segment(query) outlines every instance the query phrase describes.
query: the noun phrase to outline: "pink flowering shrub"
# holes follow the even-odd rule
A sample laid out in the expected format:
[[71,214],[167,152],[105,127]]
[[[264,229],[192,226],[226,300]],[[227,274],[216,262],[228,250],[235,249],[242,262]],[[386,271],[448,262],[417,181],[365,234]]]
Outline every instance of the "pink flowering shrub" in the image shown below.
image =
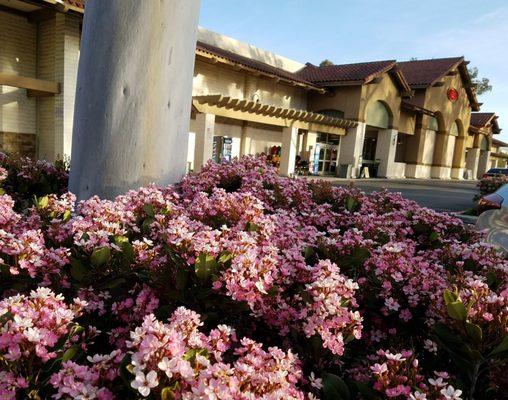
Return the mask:
[[417,399],[500,398],[506,383],[508,262],[495,248],[482,242],[482,235],[465,227],[458,219],[421,207],[397,194],[384,191],[367,195],[353,187],[335,187],[323,182],[283,178],[262,158],[247,157],[227,163],[206,165],[199,174],[187,175],[180,183],[166,188],[150,185],[108,201],[94,197],[76,204],[72,193],[46,193],[29,207],[17,205],[17,195],[0,195],[0,333],[0,398],[25,398],[37,394],[40,398],[265,399],[299,399],[398,398]]
[[508,175],[496,175],[494,176],[490,176],[482,177],[478,183],[477,186],[480,192],[480,197],[494,192],[504,185],[508,183]]
[[0,194],[7,193],[16,201],[16,209],[21,210],[26,208],[33,204],[34,197],[40,198],[50,194],[62,195],[67,191],[68,177],[68,164],[64,162],[58,162],[54,164],[44,161],[34,161],[26,157],[12,157],[0,152]]

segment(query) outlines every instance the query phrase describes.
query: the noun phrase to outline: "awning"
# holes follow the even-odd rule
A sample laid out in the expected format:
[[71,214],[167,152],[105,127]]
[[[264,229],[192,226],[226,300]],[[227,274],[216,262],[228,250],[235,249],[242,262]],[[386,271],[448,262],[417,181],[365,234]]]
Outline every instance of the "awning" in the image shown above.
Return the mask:
[[325,132],[340,135],[345,135],[346,129],[357,126],[357,122],[355,121],[332,117],[310,111],[287,108],[264,104],[250,100],[237,99],[221,95],[209,95],[205,96],[193,96],[193,107],[198,112],[212,114],[223,117],[283,127],[294,127],[309,130],[315,132]]

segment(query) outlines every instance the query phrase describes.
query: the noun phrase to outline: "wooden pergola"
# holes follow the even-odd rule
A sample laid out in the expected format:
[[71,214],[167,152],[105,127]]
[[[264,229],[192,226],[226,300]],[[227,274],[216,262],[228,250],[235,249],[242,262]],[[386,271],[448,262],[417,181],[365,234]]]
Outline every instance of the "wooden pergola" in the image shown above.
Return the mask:
[[346,135],[346,128],[351,128],[356,126],[358,122],[329,116],[314,112],[265,104],[251,100],[233,98],[228,96],[218,95],[206,95],[204,96],[193,96],[193,103],[194,110],[200,113],[211,114],[227,118],[283,127],[292,127],[317,132],[324,132],[339,135]]

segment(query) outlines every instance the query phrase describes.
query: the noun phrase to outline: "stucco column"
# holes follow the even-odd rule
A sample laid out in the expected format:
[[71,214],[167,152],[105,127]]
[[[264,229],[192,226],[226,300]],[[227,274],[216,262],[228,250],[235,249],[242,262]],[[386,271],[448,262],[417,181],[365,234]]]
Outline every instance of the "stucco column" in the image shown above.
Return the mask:
[[356,127],[348,129],[346,135],[341,138],[341,142],[339,160],[339,164],[350,164],[353,166],[352,171],[352,177],[357,177],[359,173],[360,164],[363,148],[365,134],[366,124],[360,121]]
[[204,164],[209,160],[212,159],[213,153],[213,142],[215,123],[215,115],[200,113],[196,115],[196,132],[194,152],[194,171],[199,172]]
[[[455,137],[450,135],[446,132],[437,132],[434,150],[433,163],[431,171],[431,177],[439,179],[447,179],[451,178],[451,171],[453,152],[454,141]],[[452,157],[449,157],[450,152],[452,152]]]
[[459,136],[455,138],[453,160],[452,164],[451,177],[454,179],[463,179],[464,175],[464,171],[466,150],[466,137],[462,136]]
[[479,158],[477,175],[477,179],[481,179],[484,173],[488,172],[487,171],[490,167],[490,161],[489,163],[490,155],[490,151],[485,150],[481,150]]
[[240,156],[246,155],[250,153],[251,142],[252,138],[248,136],[248,126],[246,122],[244,121],[242,125],[241,132],[240,152]]
[[436,132],[435,131],[423,129],[418,129],[414,136],[409,136],[406,148],[406,165],[405,174],[407,178],[430,178],[431,174],[431,166],[433,158],[434,144]]
[[295,160],[297,153],[298,128],[292,127],[284,127],[282,133],[281,157],[279,173],[284,176],[288,176],[295,172]]
[[397,142],[398,130],[391,129],[378,130],[375,158],[380,160],[380,164],[378,168],[378,177],[390,178],[395,177],[394,165]]
[[480,153],[480,149],[478,148],[472,148],[467,151],[466,164],[466,170],[470,170],[472,179],[476,179],[477,178]]
[[150,1],[128,0],[89,0],[86,4],[77,85],[72,148],[72,163],[70,181],[70,188],[81,200],[95,194],[111,198],[130,189],[153,182],[164,185],[179,181],[185,172],[191,104],[192,84],[200,0],[168,0]]

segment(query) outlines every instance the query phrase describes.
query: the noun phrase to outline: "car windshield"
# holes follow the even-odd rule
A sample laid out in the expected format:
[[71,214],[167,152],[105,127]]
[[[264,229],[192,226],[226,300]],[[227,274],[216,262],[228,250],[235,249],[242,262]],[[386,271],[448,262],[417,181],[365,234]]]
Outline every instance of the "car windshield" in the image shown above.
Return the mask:
[[504,168],[491,168],[493,169],[489,169],[487,173],[490,174],[501,174],[508,175],[508,169]]

